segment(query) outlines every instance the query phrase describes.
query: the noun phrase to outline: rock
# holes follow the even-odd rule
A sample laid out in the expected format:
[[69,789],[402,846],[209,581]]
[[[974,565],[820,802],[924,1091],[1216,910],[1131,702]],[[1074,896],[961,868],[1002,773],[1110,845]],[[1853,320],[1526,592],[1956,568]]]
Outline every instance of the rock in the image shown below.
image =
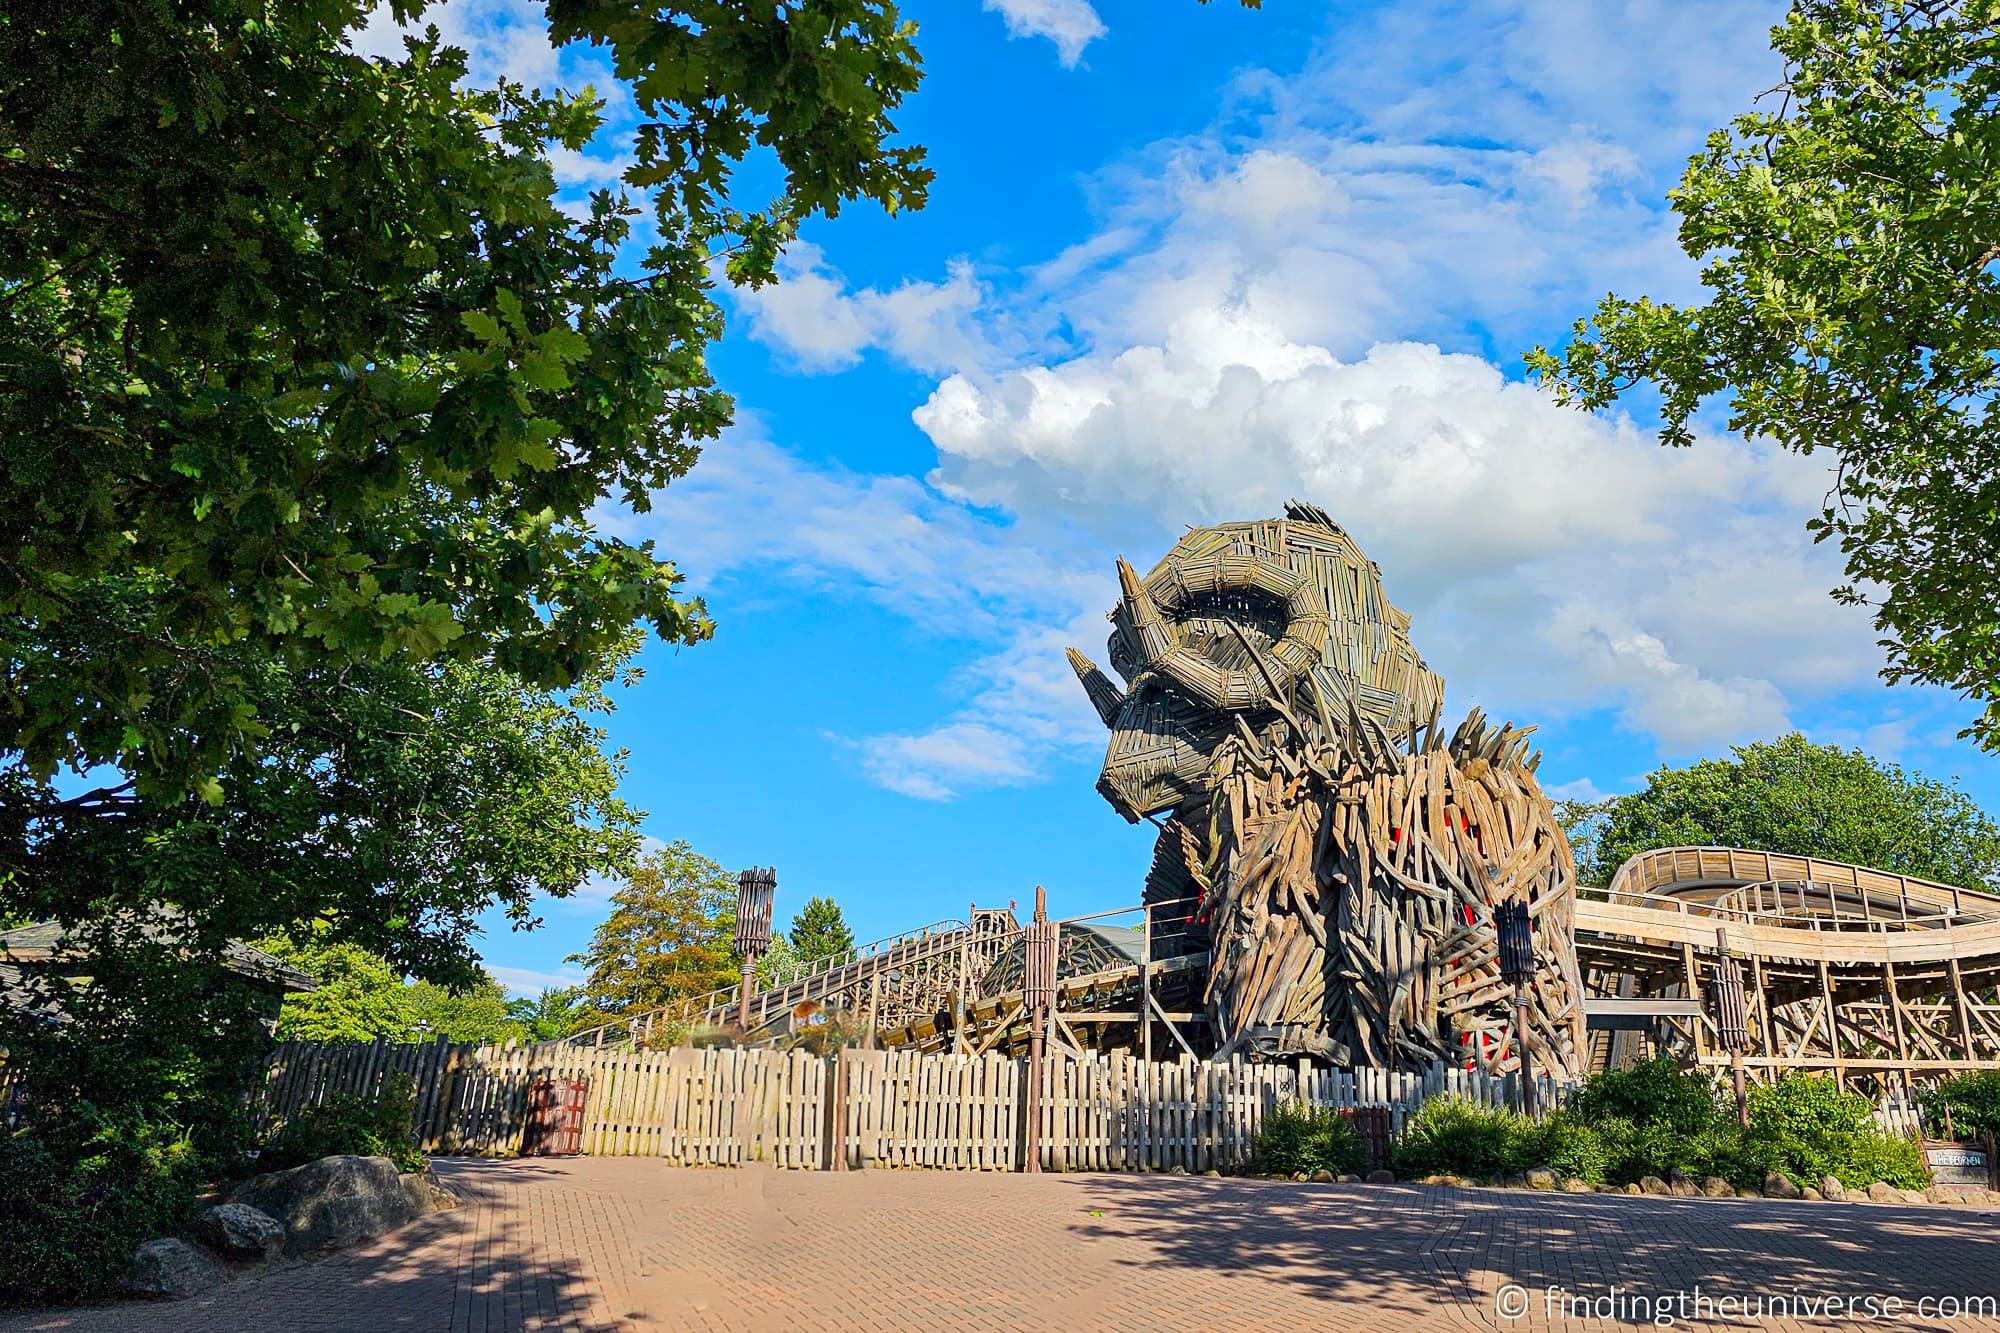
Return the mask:
[[1899,1192],[1903,1202],[1914,1204],[1923,1204],[1929,1201],[1924,1191],[1906,1189]]
[[1306,1172],[1296,1172],[1290,1178],[1293,1182],[1302,1183],[1307,1182],[1310,1178]]
[[1788,1199],[1797,1199],[1803,1196],[1799,1187],[1791,1178],[1780,1172],[1773,1171],[1768,1174],[1764,1182],[1763,1191],[1766,1197]]
[[1718,1176],[1708,1175],[1701,1180],[1699,1188],[1701,1196],[1712,1198],[1726,1198],[1735,1196],[1735,1189],[1728,1181]]
[[1204,1177],[1213,1178],[1220,1178],[1222,1173],[1217,1169],[1211,1168],[1206,1170],[1202,1173]]
[[1183,1165],[1176,1164],[1168,1168],[1165,1174],[1174,1175],[1186,1175],[1187,1171]]
[[1765,1196],[1762,1191],[1753,1187],[1742,1187],[1736,1191],[1736,1197],[1744,1199],[1761,1199]]
[[1668,1182],[1657,1176],[1649,1175],[1643,1177],[1639,1184],[1642,1192],[1649,1195],[1658,1195],[1662,1196],[1670,1194],[1671,1190]]
[[1394,1183],[1396,1178],[1394,1172],[1386,1169],[1377,1169],[1367,1174],[1366,1181],[1371,1184],[1381,1184]]
[[226,1257],[252,1261],[275,1259],[283,1251],[285,1228],[269,1215],[249,1205],[237,1203],[224,1203],[209,1207],[202,1214],[197,1224],[200,1237],[208,1246]]
[[1677,1168],[1669,1171],[1667,1178],[1670,1193],[1676,1197],[1693,1197],[1699,1192],[1691,1179]]
[[1898,1198],[1898,1191],[1893,1187],[1882,1181],[1875,1181],[1868,1186],[1866,1191],[1868,1199],[1878,1202],[1892,1202]]
[[1525,1175],[1516,1173],[1505,1176],[1502,1181],[1503,1188],[1525,1188],[1527,1184]]
[[401,1227],[417,1215],[393,1162],[385,1157],[332,1156],[288,1170],[257,1176],[233,1189],[227,1201],[252,1206],[279,1220],[286,1230],[285,1252],[296,1255],[350,1246]]
[[421,1171],[402,1173],[401,1178],[403,1189],[411,1204],[414,1216],[423,1216],[431,1213],[456,1209],[459,1202],[457,1195],[441,1182],[427,1166]]
[[1537,1166],[1524,1173],[1525,1182],[1528,1188],[1541,1191],[1550,1191],[1557,1187],[1558,1179],[1554,1171],[1544,1166]]
[[1807,1201],[1824,1201],[1824,1196],[1816,1187],[1808,1186],[1801,1191],[1801,1197]]
[[1594,1192],[1594,1187],[1580,1178],[1571,1176],[1561,1178],[1560,1187],[1561,1191],[1565,1193],[1577,1194]]
[[1311,1178],[1313,1183],[1334,1183],[1334,1174],[1330,1171],[1323,1168],[1314,1172]]
[[1363,1178],[1360,1175],[1352,1173],[1345,1173],[1336,1177],[1337,1183],[1348,1184],[1361,1183]]
[[1958,1205],[1983,1203],[1986,1191],[1978,1187],[1959,1185],[1942,1184],[1932,1186],[1924,1192],[1928,1200],[1933,1203]]
[[1623,1192],[1628,1195],[1639,1195],[1644,1192],[1641,1186],[1635,1183],[1628,1183],[1623,1188]]
[[174,1300],[184,1300],[209,1290],[227,1280],[227,1272],[207,1251],[179,1239],[159,1238],[144,1242],[136,1248],[125,1282],[126,1289],[135,1295]]
[[1846,1197],[1845,1187],[1837,1177],[1830,1175],[1823,1176],[1818,1186],[1819,1192],[1828,1201],[1844,1201]]

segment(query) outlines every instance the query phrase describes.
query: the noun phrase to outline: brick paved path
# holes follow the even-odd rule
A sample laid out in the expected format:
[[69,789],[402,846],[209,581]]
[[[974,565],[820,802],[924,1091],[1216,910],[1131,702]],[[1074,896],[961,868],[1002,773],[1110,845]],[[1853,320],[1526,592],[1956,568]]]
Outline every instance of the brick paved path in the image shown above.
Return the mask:
[[[2000,1215],[1984,1209],[1558,1195],[1154,1176],[688,1171],[646,1158],[439,1163],[467,1204],[362,1250],[236,1282],[210,1298],[174,1305],[108,1307],[0,1321],[4,1331],[223,1330],[506,1333],[519,1329],[1089,1329],[1547,1329],[1615,1326],[1607,1321],[1550,1319],[1544,1288],[1603,1298],[1614,1287],[1647,1298],[1700,1287],[1707,1297],[1772,1295],[2000,1298]],[[1861,1327],[1851,1320],[1734,1318],[1720,1327]],[[1496,1318],[1495,1299],[1507,1282],[1526,1287],[1524,1319]],[[1910,1328],[2000,1329],[2000,1318],[1901,1320]],[[1627,1330],[1653,1326],[1628,1310]]]

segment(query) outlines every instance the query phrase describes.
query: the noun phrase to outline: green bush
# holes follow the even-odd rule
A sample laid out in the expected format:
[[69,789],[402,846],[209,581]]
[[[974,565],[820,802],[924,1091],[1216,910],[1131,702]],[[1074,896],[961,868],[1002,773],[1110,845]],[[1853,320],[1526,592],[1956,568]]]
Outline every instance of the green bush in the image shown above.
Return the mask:
[[204,1172],[184,1130],[134,1117],[99,1120],[93,1133],[72,1145],[52,1144],[27,1132],[0,1133],[0,1281],[0,1305],[40,1305],[115,1295],[139,1242],[184,1228],[191,1218]]
[[260,1171],[280,1170],[335,1155],[387,1156],[404,1172],[422,1169],[426,1160],[417,1145],[414,1127],[415,1101],[413,1082],[407,1074],[396,1072],[386,1077],[379,1097],[339,1096],[285,1119],[267,1140],[256,1162]]
[[2000,1071],[1986,1070],[1962,1073],[1925,1090],[1922,1096],[1923,1107],[1930,1120],[1943,1131],[1948,1110],[1951,1132],[1964,1137],[2000,1135]]
[[1369,1165],[1368,1151],[1351,1123],[1333,1110],[1294,1103],[1278,1106],[1266,1117],[1254,1143],[1252,1157],[1253,1169],[1261,1174],[1291,1176],[1302,1172],[1309,1175],[1323,1170],[1337,1175],[1360,1172]]
[[1592,1184],[1606,1183],[1609,1155],[1606,1144],[1594,1128],[1569,1111],[1563,1110],[1549,1115],[1539,1122],[1521,1121],[1516,1131],[1518,1135],[1513,1157],[1527,1165],[1546,1165],[1561,1176],[1578,1178]]
[[1480,1178],[1517,1172],[1537,1163],[1525,1159],[1533,1150],[1533,1124],[1512,1111],[1490,1108],[1454,1095],[1429,1098],[1407,1122],[1393,1154],[1396,1169],[1406,1175],[1450,1174]]
[[1643,1129],[1660,1126],[1682,1135],[1698,1134],[1714,1125],[1721,1113],[1713,1084],[1703,1076],[1679,1068],[1670,1058],[1662,1057],[1623,1069],[1607,1071],[1590,1077],[1572,1101],[1570,1108],[1584,1123],[1594,1124],[1613,1117]]
[[1881,1131],[1874,1119],[1872,1103],[1865,1097],[1841,1090],[1832,1078],[1793,1072],[1750,1090],[1751,1139],[1759,1142],[1777,1169],[1807,1185],[1831,1174],[1848,1187],[1863,1187],[1879,1179],[1902,1188],[1921,1188],[1929,1184],[1929,1173],[1916,1143]]

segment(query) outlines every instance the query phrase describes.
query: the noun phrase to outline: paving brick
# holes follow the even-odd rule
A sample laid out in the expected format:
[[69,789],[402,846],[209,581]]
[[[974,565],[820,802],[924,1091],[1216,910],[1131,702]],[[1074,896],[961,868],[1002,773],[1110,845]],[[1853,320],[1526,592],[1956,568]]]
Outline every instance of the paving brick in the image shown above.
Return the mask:
[[[466,1205],[353,1252],[278,1268],[185,1304],[109,1306],[0,1319],[5,1333],[218,1330],[497,1333],[521,1331],[1075,1329],[1553,1330],[1656,1326],[1633,1312],[1633,1299],[1791,1297],[1898,1298],[1912,1317],[1919,1297],[2000,1298],[2000,1219],[1991,1210],[1506,1192],[1401,1186],[1308,1185],[1201,1177],[676,1169],[650,1159],[438,1163]],[[1867,1321],[1814,1315],[1675,1319],[1674,1327],[1861,1328]],[[1624,1319],[1568,1318],[1543,1295],[1552,1287],[1580,1298],[1626,1297]],[[2000,1318],[1888,1319],[1908,1328],[2000,1329]],[[1525,1313],[1510,1319],[1495,1303],[1509,1284],[1524,1288]]]

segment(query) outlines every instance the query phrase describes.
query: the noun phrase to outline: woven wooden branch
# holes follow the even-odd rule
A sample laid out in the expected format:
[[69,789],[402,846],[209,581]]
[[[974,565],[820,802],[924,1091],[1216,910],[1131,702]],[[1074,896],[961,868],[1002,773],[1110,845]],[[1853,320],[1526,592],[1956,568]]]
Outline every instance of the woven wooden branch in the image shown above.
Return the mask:
[[[1123,561],[1109,653],[1124,690],[1075,650],[1069,661],[1112,735],[1098,789],[1128,818],[1165,814],[1145,894],[1156,907],[1155,956],[1212,952],[1206,1004],[1219,1051],[1392,1067],[1449,1059],[1492,1072],[1518,1068],[1524,1047],[1540,1072],[1574,1075],[1584,1057],[1582,992],[1573,945],[1575,869],[1567,844],[1535,776],[1527,729],[1492,725],[1476,710],[1445,739],[1438,724],[1444,685],[1409,644],[1409,617],[1387,602],[1379,570],[1321,509],[1293,502],[1282,519],[1191,530],[1143,580]],[[1501,981],[1491,912],[1498,902],[1529,903],[1539,963],[1523,1031],[1515,1031],[1512,988]]]

